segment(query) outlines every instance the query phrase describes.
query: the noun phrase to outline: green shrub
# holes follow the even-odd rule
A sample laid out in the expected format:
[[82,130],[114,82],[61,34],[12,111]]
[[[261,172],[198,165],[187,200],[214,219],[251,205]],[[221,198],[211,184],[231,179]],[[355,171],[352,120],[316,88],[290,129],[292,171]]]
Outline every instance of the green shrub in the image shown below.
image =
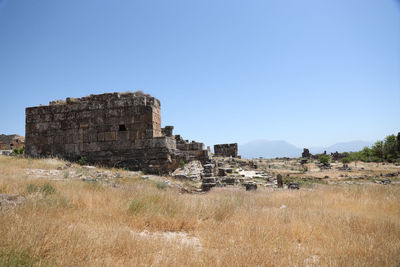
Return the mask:
[[0,251],[0,266],[9,266],[13,267],[22,266],[35,266],[39,264],[40,259],[34,256],[29,249],[24,249],[26,250],[19,251],[13,248],[1,248]]
[[85,165],[87,165],[88,164],[87,159],[86,157],[82,156],[78,159],[77,163],[82,166]]
[[13,153],[17,154],[18,155],[23,155],[25,152],[25,146],[24,146],[20,148],[17,148],[13,149]]
[[327,155],[320,155],[319,158],[319,162],[322,164],[328,164],[330,161],[330,157]]
[[184,168],[185,164],[185,161],[182,159],[181,159],[179,164],[180,166],[180,168]]
[[39,187],[36,185],[32,184],[28,184],[27,187],[27,192],[31,194],[36,192],[39,191]]
[[33,184],[28,184],[27,188],[27,192],[31,194],[33,193],[40,192],[45,196],[47,196],[55,193],[56,191],[56,190],[53,186],[48,183],[47,183],[42,186],[38,186]]
[[349,164],[351,162],[351,158],[349,157],[344,157],[346,158],[342,158],[342,160],[341,160],[343,164],[344,165]]
[[158,181],[157,183],[156,181],[156,186],[158,189],[162,189],[162,190],[166,188],[168,185],[166,182],[162,182]]
[[40,192],[42,192],[45,196],[50,195],[54,193],[55,193],[56,189],[51,185],[48,183],[45,184],[41,187]]

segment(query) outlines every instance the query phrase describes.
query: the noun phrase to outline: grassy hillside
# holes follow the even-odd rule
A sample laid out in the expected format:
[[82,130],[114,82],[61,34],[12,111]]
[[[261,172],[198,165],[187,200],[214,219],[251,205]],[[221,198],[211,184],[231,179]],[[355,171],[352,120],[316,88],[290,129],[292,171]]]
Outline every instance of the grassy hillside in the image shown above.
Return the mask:
[[355,266],[399,266],[400,259],[400,187],[396,185],[345,185],[338,186],[316,185],[311,189],[303,189],[296,191],[259,189],[256,193],[232,189],[216,189],[206,194],[181,194],[177,189],[161,186],[151,180],[145,180],[126,171],[115,170],[121,177],[108,183],[82,181],[78,179],[72,179],[66,175],[61,179],[46,175],[31,175],[30,169],[54,170],[66,164],[62,161],[53,159],[36,160],[0,156],[0,194],[13,194],[24,196],[25,200],[17,206],[0,209],[0,265],[23,264],[37,266],[133,266],[137,265],[158,266]]

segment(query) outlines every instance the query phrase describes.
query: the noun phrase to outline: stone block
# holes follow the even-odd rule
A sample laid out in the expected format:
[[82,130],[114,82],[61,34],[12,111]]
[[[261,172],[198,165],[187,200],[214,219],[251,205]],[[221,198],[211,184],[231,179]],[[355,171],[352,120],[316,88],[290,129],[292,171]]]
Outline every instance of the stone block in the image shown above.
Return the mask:
[[104,140],[107,141],[115,141],[116,139],[116,133],[114,132],[105,132],[104,135]]

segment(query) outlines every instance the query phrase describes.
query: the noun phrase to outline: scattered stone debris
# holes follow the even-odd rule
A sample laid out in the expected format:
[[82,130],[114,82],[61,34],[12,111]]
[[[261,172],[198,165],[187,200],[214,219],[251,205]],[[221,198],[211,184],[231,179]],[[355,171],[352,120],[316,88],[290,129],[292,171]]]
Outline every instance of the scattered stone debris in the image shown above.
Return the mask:
[[228,185],[234,185],[235,183],[235,178],[233,177],[224,177],[226,178],[222,178],[221,181],[223,184]]
[[191,180],[198,181],[201,179],[201,175],[204,169],[200,161],[194,160],[184,165],[184,166],[185,167],[176,169],[172,174],[172,178],[173,177],[177,179]]
[[0,155],[8,156],[12,155],[12,152],[14,151],[10,150],[0,150]]
[[303,165],[307,163],[308,161],[308,159],[301,159],[300,162],[301,165]]
[[214,177],[205,177],[202,179],[202,183],[201,187],[202,191],[209,191],[211,188],[216,186],[216,178]]
[[245,185],[246,191],[250,191],[257,190],[257,184],[255,183],[249,182],[244,184],[243,183],[244,187]]
[[353,169],[347,165],[349,164],[343,164],[343,166],[341,167],[336,168],[341,171],[350,171]]
[[382,179],[378,180],[374,180],[375,183],[382,184],[384,185],[391,184],[391,180],[387,179]]
[[330,170],[331,168],[331,164],[327,163],[322,163],[318,165],[321,170]]
[[6,194],[0,194],[0,210],[3,209],[10,207],[15,206],[22,203],[25,199],[23,196],[14,195]]
[[299,190],[300,189],[299,184],[299,183],[292,182],[288,184],[288,189],[297,190]]
[[67,162],[64,166],[56,168],[58,169],[56,170],[63,170],[71,168],[72,164],[69,162]]
[[198,249],[203,249],[202,244],[199,238],[190,236],[187,233],[183,232],[150,232],[145,230],[145,231],[138,232],[131,230],[130,229],[130,233],[135,236],[143,238],[147,238],[167,242],[177,242],[181,244],[183,246],[189,246],[194,247]]
[[400,175],[400,172],[396,173],[388,173],[383,176],[387,177],[396,177]]

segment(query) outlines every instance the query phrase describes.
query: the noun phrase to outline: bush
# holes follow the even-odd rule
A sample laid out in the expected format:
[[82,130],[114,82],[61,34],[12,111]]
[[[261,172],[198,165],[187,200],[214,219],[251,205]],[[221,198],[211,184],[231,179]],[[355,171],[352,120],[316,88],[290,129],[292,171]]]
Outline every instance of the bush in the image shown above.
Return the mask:
[[21,251],[19,251],[13,248],[3,248],[1,249],[0,250],[0,266],[36,266],[40,261],[40,259],[34,256],[33,255],[30,250],[26,249]]
[[351,162],[351,158],[350,157],[346,157],[341,160],[344,165],[350,163]]
[[329,164],[330,160],[330,157],[326,155],[320,155],[319,157],[319,161],[320,163],[325,165]]
[[164,189],[169,185],[165,182],[156,182],[156,187],[159,189]]
[[32,184],[28,184],[27,188],[27,192],[31,194],[36,192],[39,191],[39,187],[36,185]]
[[81,156],[78,161],[77,163],[82,166],[85,165],[87,165],[88,164],[87,159],[86,157],[82,156]]
[[23,155],[25,152],[25,146],[24,146],[20,148],[17,148],[13,149],[13,153],[17,155]]
[[180,166],[180,168],[184,168],[185,164],[185,161],[182,159],[181,159],[179,164]]
[[54,193],[55,193],[56,189],[51,185],[48,183],[45,184],[41,187],[40,192],[42,192],[45,196],[50,195]]
[[31,194],[33,193],[40,192],[45,196],[47,196],[55,193],[56,191],[56,190],[53,186],[48,183],[47,183],[42,186],[38,186],[33,184],[28,184],[27,188],[27,192]]

